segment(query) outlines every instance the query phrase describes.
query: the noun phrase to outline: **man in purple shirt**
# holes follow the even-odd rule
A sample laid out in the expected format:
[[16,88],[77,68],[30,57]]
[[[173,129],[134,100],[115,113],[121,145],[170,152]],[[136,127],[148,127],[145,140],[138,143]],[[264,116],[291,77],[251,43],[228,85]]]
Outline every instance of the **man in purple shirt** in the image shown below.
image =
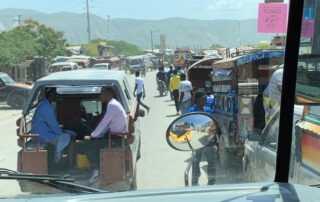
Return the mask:
[[86,145],[86,154],[90,163],[91,167],[93,170],[93,175],[88,182],[94,182],[98,179],[99,175],[100,157],[100,149],[108,146],[108,137],[107,133],[114,132],[125,132],[126,128],[126,113],[122,106],[115,98],[115,92],[113,87],[102,87],[100,97],[101,102],[107,104],[107,110],[103,118],[96,128],[91,134],[90,136],[85,136],[83,140],[88,141]]

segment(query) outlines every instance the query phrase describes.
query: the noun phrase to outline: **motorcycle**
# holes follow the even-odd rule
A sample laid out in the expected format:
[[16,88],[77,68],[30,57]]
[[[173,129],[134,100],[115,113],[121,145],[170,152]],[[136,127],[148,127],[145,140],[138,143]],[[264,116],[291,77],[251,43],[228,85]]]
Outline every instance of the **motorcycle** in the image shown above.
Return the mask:
[[166,96],[168,92],[168,90],[166,86],[164,81],[157,79],[157,86],[158,86],[157,90],[159,91],[161,97],[162,96],[165,94]]

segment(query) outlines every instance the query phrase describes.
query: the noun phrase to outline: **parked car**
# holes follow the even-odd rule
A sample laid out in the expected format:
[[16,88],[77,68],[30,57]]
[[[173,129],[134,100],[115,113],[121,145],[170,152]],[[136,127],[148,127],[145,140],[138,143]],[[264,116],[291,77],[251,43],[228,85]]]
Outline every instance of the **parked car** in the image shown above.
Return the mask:
[[32,88],[32,86],[31,85],[16,83],[11,77],[5,73],[0,73],[0,101],[5,101],[8,105],[12,107],[12,108],[21,109],[23,108],[26,102],[28,96]]
[[110,70],[111,69],[111,65],[108,63],[97,63],[99,64],[95,64],[92,68],[102,70]]
[[77,63],[73,62],[56,62],[58,63],[54,63],[50,65],[48,69],[48,73],[52,73],[62,71],[76,70],[79,69],[79,65],[78,67]]
[[[122,190],[135,189],[136,185],[136,162],[140,155],[140,134],[138,114],[138,105],[132,94],[126,77],[123,71],[102,70],[82,69],[84,70],[61,72],[49,75],[35,82],[34,86],[31,92],[23,111],[23,115],[17,122],[20,129],[18,133],[19,139],[18,143],[21,148],[18,154],[18,171],[24,173],[56,175],[63,175],[68,174],[75,179],[75,183],[105,190]],[[90,174],[84,169],[90,169],[90,165],[86,164],[87,160],[86,156],[77,150],[78,146],[84,143],[83,137],[89,135],[93,130],[105,106],[101,102],[99,98],[102,86],[112,86],[116,92],[116,98],[122,105],[127,114],[127,128],[125,133],[109,134],[109,139],[112,143],[112,137],[116,136],[121,137],[122,145],[114,148],[111,144],[107,147],[100,150],[101,155],[100,168],[100,175],[98,180],[95,184],[89,183]],[[61,160],[62,164],[57,167],[52,162],[52,148],[48,144],[34,145],[29,141],[30,135],[39,138],[38,135],[31,134],[32,125],[31,124],[32,118],[39,103],[43,100],[45,90],[49,87],[55,87],[57,92],[57,97],[55,105],[57,121],[62,125],[64,130],[74,130],[78,135],[76,140],[72,141],[69,147],[69,151],[65,155],[65,159]],[[22,191],[27,192],[34,191],[34,184],[20,183]],[[49,154],[43,156],[43,152]]]
[[[249,182],[272,181],[274,177],[276,168],[276,159],[278,140],[279,132],[279,128],[280,108],[274,114],[262,132],[258,131],[251,131],[244,145],[244,150],[243,165],[244,173],[246,178]],[[300,158],[296,158],[295,154],[300,150],[297,145],[301,145],[301,143],[297,144],[296,137],[296,129],[297,128],[293,127],[293,131],[291,151],[291,168],[293,168],[290,172],[290,178],[295,184],[297,179],[301,178],[301,174],[304,176],[303,183],[307,184],[311,184],[320,183],[320,175],[317,176],[313,174],[311,169],[303,166],[301,168],[301,154]],[[303,106],[295,105],[294,112],[293,122],[296,123],[301,119],[303,110]],[[299,179],[300,183],[303,181]]]

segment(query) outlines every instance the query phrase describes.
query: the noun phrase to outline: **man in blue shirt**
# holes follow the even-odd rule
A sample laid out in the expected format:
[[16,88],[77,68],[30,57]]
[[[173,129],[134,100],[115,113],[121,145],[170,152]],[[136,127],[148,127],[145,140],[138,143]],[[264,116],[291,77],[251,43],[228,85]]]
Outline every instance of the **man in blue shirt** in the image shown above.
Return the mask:
[[[56,88],[47,88],[45,91],[45,98],[38,105],[32,120],[32,125],[31,134],[39,134],[40,143],[49,143],[55,146],[54,161],[57,163],[61,158],[61,154],[64,148],[68,146],[70,142],[70,134],[62,131],[57,120],[55,112],[53,107],[51,103],[55,101],[56,95]],[[32,138],[32,142],[36,142],[36,138]],[[68,131],[74,135],[77,135],[70,131]]]
[[[205,147],[197,150],[195,152],[195,159],[192,166],[192,185],[196,185],[198,184],[198,180],[201,174],[199,164],[202,158],[203,154],[205,155],[207,163],[208,163],[207,173],[208,177],[208,185],[210,185],[215,184],[215,180],[216,170],[215,165],[214,152],[218,152],[218,148],[215,144],[214,138],[211,143]],[[201,90],[197,90],[195,93],[195,105],[190,108],[189,108],[188,112],[204,112],[209,114],[212,115],[212,108],[208,105],[207,104],[207,96],[205,92]]]
[[[169,68],[170,68],[170,70],[166,72],[166,84],[168,89],[169,89],[170,79],[173,73],[173,65],[171,64]],[[170,94],[171,100],[173,100],[173,97],[171,92],[169,90]]]

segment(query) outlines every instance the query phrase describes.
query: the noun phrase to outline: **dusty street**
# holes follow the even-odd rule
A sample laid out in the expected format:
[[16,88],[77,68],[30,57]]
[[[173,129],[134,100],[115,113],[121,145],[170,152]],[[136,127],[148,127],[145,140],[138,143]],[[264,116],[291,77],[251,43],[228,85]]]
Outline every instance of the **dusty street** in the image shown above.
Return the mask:
[[[140,120],[142,135],[141,159],[137,163],[137,181],[138,189],[155,189],[179,187],[184,187],[184,172],[187,166],[187,162],[191,155],[191,152],[182,152],[174,150],[168,146],[165,137],[166,130],[169,125],[177,116],[175,110],[174,103],[169,96],[160,97],[156,87],[155,77],[157,71],[148,72],[145,78],[146,98],[142,101],[152,108],[150,113]],[[19,149],[17,145],[16,129],[15,122],[21,114],[21,110],[13,110],[8,107],[4,103],[0,103],[0,146],[1,150],[0,155],[0,167],[16,170],[17,166],[17,153]],[[221,170],[218,159],[216,164],[217,170],[217,184],[236,183],[242,181],[242,176],[239,171],[240,165],[231,172]],[[0,181],[0,190],[8,190],[7,194],[12,190],[16,191],[17,183],[14,181]],[[202,174],[199,181],[200,185],[207,185],[206,168],[206,161],[204,160],[200,165]],[[132,89],[134,89],[134,75],[127,75]],[[190,182],[191,180],[191,171],[190,173]],[[8,185],[10,182],[10,189]]]

